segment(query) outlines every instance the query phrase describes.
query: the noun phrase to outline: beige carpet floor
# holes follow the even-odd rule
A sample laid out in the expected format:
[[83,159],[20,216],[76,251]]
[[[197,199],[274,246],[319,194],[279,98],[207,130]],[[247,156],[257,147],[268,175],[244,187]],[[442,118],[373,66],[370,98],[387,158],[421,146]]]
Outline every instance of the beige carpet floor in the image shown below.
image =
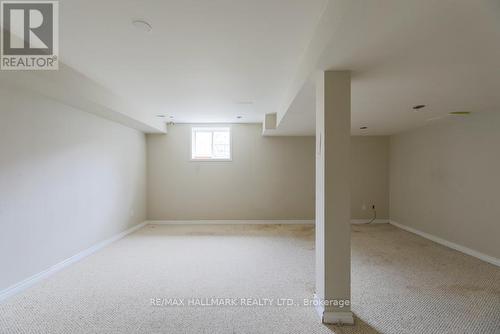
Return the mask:
[[313,308],[301,306],[211,306],[152,306],[151,299],[179,298],[185,301],[191,298],[283,298],[299,301],[312,296],[314,284],[314,232],[312,226],[282,225],[267,225],[219,226],[148,226],[58,273],[0,305],[0,333],[274,333],[500,333],[500,269],[388,225],[353,226],[353,248],[352,288],[353,309],[357,316],[356,325],[343,327],[322,325]]

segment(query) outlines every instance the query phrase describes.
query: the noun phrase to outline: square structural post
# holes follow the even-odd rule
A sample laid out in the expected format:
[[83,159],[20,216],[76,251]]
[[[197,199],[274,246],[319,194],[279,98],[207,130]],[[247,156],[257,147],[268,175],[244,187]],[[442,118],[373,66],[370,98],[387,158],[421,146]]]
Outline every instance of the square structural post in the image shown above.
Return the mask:
[[316,287],[315,304],[323,322],[331,324],[335,323],[350,324],[354,323],[350,305],[351,291],[350,273],[351,259],[350,236],[351,232],[350,225],[351,210],[350,205],[350,153],[351,131],[351,77],[349,71],[325,71],[318,74],[316,85],[316,236]]

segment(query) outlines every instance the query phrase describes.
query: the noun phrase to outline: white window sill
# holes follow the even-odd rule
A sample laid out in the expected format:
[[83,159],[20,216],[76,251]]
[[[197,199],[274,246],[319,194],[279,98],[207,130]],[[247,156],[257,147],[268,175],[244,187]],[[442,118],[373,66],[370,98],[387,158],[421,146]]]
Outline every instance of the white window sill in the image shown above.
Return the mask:
[[195,159],[191,158],[190,161],[191,162],[232,162],[232,159]]

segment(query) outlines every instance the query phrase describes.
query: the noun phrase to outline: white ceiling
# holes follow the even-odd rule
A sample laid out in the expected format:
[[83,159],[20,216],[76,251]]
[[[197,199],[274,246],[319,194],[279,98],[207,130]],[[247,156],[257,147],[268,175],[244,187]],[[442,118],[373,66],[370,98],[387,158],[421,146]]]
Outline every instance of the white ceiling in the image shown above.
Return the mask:
[[[156,118],[160,114],[173,116],[175,122],[262,122],[266,113],[277,113],[279,125],[272,135],[314,135],[315,111],[314,73],[319,70],[352,70],[352,125],[354,134],[386,135],[423,125],[454,111],[500,111],[500,0],[180,0],[60,0],[60,57],[64,63],[59,71],[48,71],[0,73],[0,85],[27,88],[147,132],[165,132],[164,119]],[[141,32],[132,26],[133,19],[144,19],[154,27],[151,33]],[[427,104],[427,108],[418,114],[411,110],[415,104]],[[360,131],[360,126],[368,126],[368,130]]]
[[[174,117],[175,122],[262,122],[265,114],[275,111],[279,106],[323,11],[326,0],[159,0],[152,1],[128,0],[65,0],[60,2],[60,53],[63,62],[137,106],[150,117],[160,114]],[[144,19],[154,27],[151,33],[141,32],[132,26],[133,19]],[[244,116],[240,121],[235,118],[239,115]]]
[[[418,0],[412,1],[390,0],[369,1],[363,0],[340,0],[331,2],[333,9],[324,14],[336,15],[335,22],[322,28],[332,30],[328,38],[328,45],[321,51],[314,69],[333,70],[352,70],[352,128],[354,134],[386,135],[426,124],[455,111],[469,111],[473,112],[500,111],[500,0]],[[314,134],[314,110],[315,96],[309,83],[301,88],[274,134],[289,134],[301,129],[308,129],[309,134]],[[419,113],[412,112],[412,106],[425,103],[428,107]],[[368,130],[360,130],[360,126],[368,126]],[[317,31],[318,35],[325,32]]]

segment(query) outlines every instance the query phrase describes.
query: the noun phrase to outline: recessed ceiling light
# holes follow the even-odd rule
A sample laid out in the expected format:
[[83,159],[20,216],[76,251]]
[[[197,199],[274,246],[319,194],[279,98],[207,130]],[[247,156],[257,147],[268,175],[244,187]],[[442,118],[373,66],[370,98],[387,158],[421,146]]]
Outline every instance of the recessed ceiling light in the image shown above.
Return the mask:
[[454,111],[456,112],[451,112],[448,114],[453,115],[460,115],[464,116],[469,115],[472,113],[468,111]]
[[368,127],[367,126],[363,126],[359,128],[362,130],[368,129]]
[[148,33],[152,31],[152,25],[149,23],[143,20],[136,20],[132,21],[132,23],[135,28],[141,31]]
[[427,106],[423,104],[419,104],[421,105],[415,105],[412,109],[415,111],[419,111]]

